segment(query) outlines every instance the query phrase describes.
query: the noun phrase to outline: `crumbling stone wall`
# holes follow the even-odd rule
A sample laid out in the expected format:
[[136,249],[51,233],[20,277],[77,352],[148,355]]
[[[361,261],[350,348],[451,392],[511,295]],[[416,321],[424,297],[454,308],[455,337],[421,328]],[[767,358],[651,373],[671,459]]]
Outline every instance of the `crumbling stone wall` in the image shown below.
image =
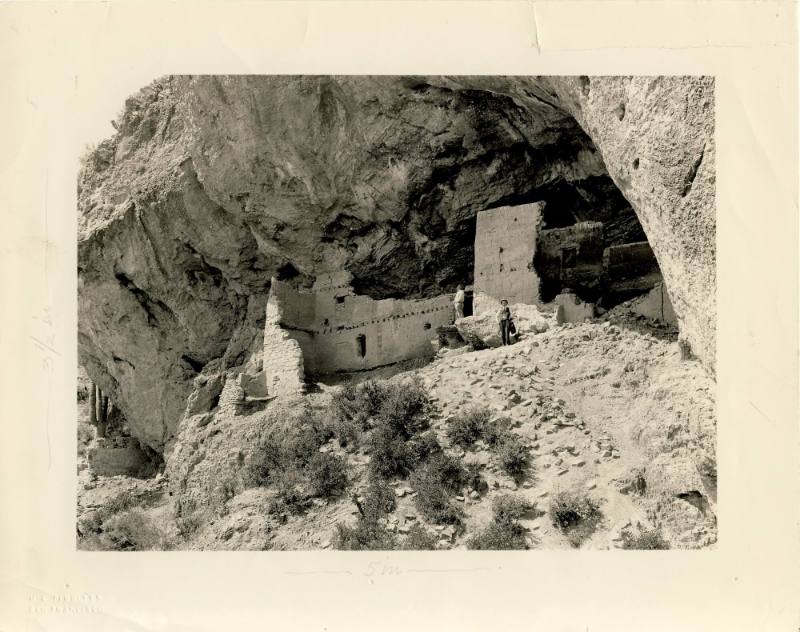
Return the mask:
[[499,299],[507,299],[510,304],[520,303],[535,304],[539,302],[539,280],[533,266],[533,260],[536,249],[537,236],[544,204],[538,203],[500,207],[479,212],[477,216],[475,245],[474,278],[474,289]]
[[137,440],[131,437],[117,437],[113,439],[98,439],[97,443],[91,448],[88,454],[88,460],[91,468],[94,473],[101,476],[136,476],[149,462],[148,456]]
[[662,283],[657,283],[648,294],[635,301],[631,308],[636,313],[651,319],[672,325],[677,325],[677,316],[674,311],[666,286]]
[[369,369],[429,354],[431,350],[430,342],[436,335],[436,328],[450,323],[453,315],[452,296],[446,295],[430,299],[411,300],[391,299],[376,300],[353,293],[347,273],[320,276],[311,292],[296,290],[286,283],[273,279],[268,303],[265,339],[264,367],[267,374],[267,387],[271,394],[281,394],[299,389],[306,373],[316,375],[345,371]]
[[578,223],[567,227],[542,230],[538,234],[535,262],[536,270],[541,282],[540,294],[543,301],[550,301],[563,288],[568,287],[572,289],[579,288],[593,290],[597,288],[603,271],[604,228],[602,222],[587,221]]
[[284,316],[284,307],[290,318],[297,318],[301,313],[304,297],[296,295],[287,285],[273,279],[270,294],[267,302],[264,341],[263,368],[267,392],[271,395],[287,395],[302,389],[305,375],[304,370],[303,353],[299,343],[281,326]]
[[603,266],[607,284],[610,291],[617,294],[638,294],[653,288],[662,281],[662,275],[655,255],[648,241],[643,241],[609,247],[603,252]]
[[573,291],[564,291],[555,297],[554,302],[556,306],[556,322],[560,324],[565,323],[581,323],[595,316],[595,304],[590,302],[583,302]]

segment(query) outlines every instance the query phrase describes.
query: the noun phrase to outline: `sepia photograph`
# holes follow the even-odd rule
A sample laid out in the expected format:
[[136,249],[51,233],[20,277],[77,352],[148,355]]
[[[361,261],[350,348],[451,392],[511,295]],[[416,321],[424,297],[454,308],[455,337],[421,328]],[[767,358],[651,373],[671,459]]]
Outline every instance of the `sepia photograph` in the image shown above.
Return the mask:
[[538,76],[178,75],[156,78],[121,103],[109,138],[86,146],[77,178],[78,272],[77,492],[76,547],[82,551],[206,550],[347,550],[704,549],[717,542],[715,82],[711,76]]
[[427,630],[795,632],[800,629],[800,388],[800,252],[797,3],[786,1],[469,0],[267,0],[148,3],[46,0],[0,3],[0,290],[4,440],[0,444],[0,630],[149,632]]

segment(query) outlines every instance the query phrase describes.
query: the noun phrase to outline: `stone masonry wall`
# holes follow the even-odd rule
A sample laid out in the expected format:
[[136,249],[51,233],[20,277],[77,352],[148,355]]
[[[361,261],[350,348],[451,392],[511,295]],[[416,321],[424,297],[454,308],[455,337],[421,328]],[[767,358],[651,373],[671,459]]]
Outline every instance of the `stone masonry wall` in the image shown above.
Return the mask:
[[499,299],[507,299],[510,304],[520,303],[535,304],[539,302],[539,280],[533,268],[533,259],[536,249],[537,232],[540,224],[544,202],[514,206],[507,206],[478,212],[476,228],[474,274],[474,285],[476,290]]
[[267,303],[264,342],[263,367],[267,392],[271,395],[286,395],[295,393],[303,388],[305,374],[304,369],[303,354],[300,344],[281,325],[285,306],[288,314],[295,318],[299,315],[304,304],[303,297],[295,294],[289,287],[273,279],[269,298]]
[[603,266],[607,284],[609,289],[614,292],[640,292],[650,290],[658,283],[662,281],[662,274],[655,256],[649,243],[645,241],[613,246],[606,249],[603,254]]
[[563,288],[569,287],[573,289],[587,287],[594,288],[598,283],[603,271],[604,230],[602,222],[580,222],[569,227],[541,230],[537,240],[537,250],[535,263],[537,272],[541,277],[541,300],[549,300]]
[[[280,384],[288,384],[295,390],[304,373],[321,375],[337,372],[369,369],[429,354],[431,350],[430,341],[436,337],[436,328],[451,323],[453,314],[451,295],[419,300],[375,299],[354,294],[348,283],[350,277],[343,275],[318,280],[311,292],[297,291],[287,284],[273,279],[267,313],[264,362],[268,386],[277,375]],[[278,394],[273,387],[270,394]]]
[[[346,305],[347,312],[352,309],[353,319],[349,324],[323,329],[313,338],[316,349],[313,368],[309,367],[309,372],[322,374],[343,370],[360,370],[372,368],[430,354],[432,348],[430,343],[436,336],[436,328],[452,322],[453,309],[450,295],[430,299],[409,301],[388,299],[376,301],[360,296],[352,296],[353,306]],[[363,336],[363,349],[358,339]]]

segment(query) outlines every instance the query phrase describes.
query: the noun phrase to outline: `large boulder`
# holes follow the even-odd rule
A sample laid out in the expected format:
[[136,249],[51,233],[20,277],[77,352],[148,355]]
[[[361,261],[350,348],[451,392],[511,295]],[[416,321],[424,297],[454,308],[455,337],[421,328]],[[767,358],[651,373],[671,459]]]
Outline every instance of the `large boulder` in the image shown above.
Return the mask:
[[[474,335],[488,347],[496,347],[501,345],[501,340],[497,315],[500,305],[499,300],[480,292],[474,296],[474,315],[455,320],[454,324],[463,338],[468,342]],[[542,311],[536,305],[515,304],[510,307],[517,333],[517,339],[545,332],[553,323],[553,315]]]

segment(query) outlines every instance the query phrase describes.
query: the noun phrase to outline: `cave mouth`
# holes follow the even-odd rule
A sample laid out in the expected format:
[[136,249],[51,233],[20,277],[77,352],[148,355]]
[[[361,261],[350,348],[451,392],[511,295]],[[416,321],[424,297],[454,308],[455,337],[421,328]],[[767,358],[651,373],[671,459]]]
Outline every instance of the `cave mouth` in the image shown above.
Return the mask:
[[[659,266],[634,209],[608,174],[598,149],[573,118],[565,114],[556,128],[542,130],[542,123],[505,96],[481,90],[468,90],[451,98],[461,110],[451,113],[458,125],[466,125],[482,149],[476,154],[450,143],[431,158],[431,164],[419,171],[404,200],[408,222],[390,225],[392,249],[381,259],[354,260],[350,268],[355,292],[376,299],[429,298],[454,291],[458,284],[473,285],[477,215],[483,210],[541,202],[545,203],[530,267],[539,279],[540,301],[547,304],[567,288],[583,301],[596,303],[607,309],[652,289],[662,279]],[[368,227],[358,225],[359,235],[368,234]],[[395,148],[401,161],[404,148]],[[345,223],[336,223],[340,233]],[[512,132],[504,121],[512,121]],[[420,143],[430,140],[421,135]],[[346,241],[349,236],[336,234]],[[419,234],[425,238],[421,247]]]

